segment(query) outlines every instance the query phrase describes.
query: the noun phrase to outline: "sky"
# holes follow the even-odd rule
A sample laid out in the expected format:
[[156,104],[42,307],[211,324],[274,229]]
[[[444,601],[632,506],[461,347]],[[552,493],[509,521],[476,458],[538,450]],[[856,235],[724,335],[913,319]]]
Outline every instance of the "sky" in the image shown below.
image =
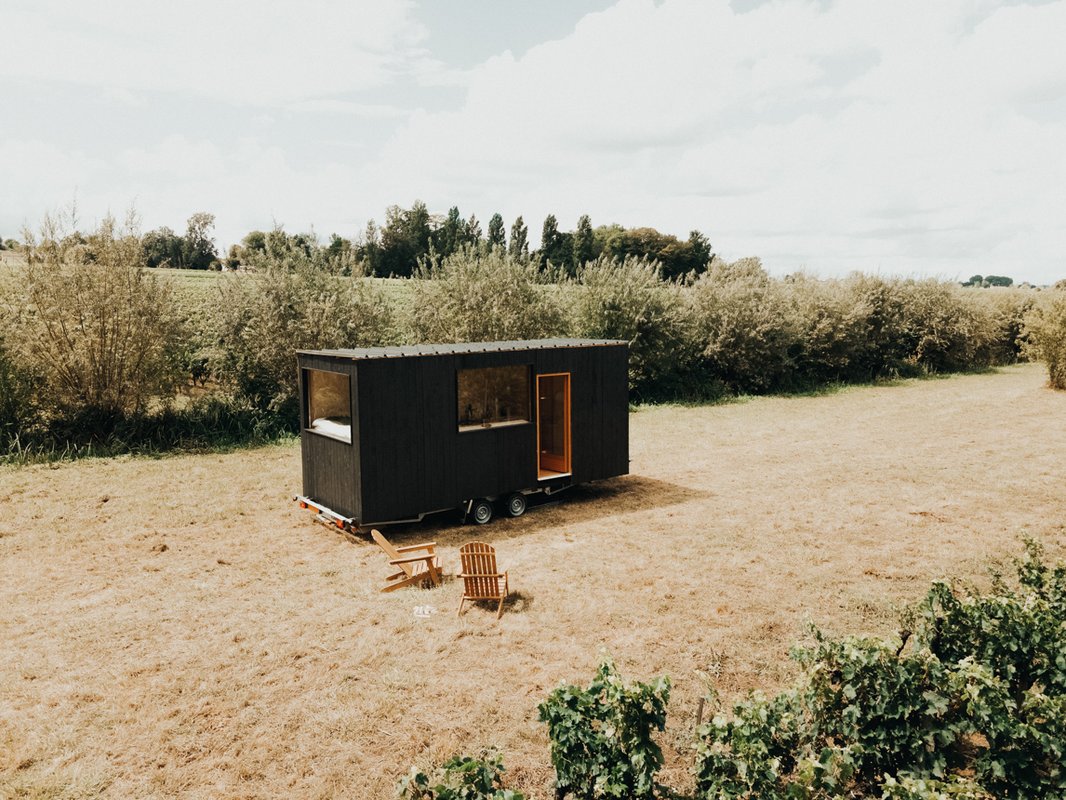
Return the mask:
[[280,2],[217,0],[184,2],[5,0],[0,48],[0,237],[17,237],[20,228],[76,201],[81,227],[134,206],[145,230],[165,225],[181,232],[192,212],[212,212],[221,248],[257,228],[358,236],[370,218],[381,222],[389,205],[409,206],[418,198],[440,215],[456,204],[464,216],[524,216],[534,243],[549,212],[569,231],[583,213],[597,225],[651,226],[683,238],[694,228],[704,232],[723,259],[758,256],[775,275],[802,270],[825,277],[857,271],[954,279],[991,273],[1044,285],[1066,274],[1066,2],[970,0],[541,0],[368,0]]

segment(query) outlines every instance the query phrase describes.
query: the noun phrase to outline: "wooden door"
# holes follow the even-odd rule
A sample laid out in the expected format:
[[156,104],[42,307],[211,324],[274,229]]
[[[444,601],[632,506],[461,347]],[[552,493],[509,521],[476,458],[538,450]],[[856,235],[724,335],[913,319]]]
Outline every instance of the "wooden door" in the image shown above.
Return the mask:
[[570,373],[537,375],[537,421],[538,465],[539,477],[543,478],[558,474],[567,474],[571,472],[570,388]]

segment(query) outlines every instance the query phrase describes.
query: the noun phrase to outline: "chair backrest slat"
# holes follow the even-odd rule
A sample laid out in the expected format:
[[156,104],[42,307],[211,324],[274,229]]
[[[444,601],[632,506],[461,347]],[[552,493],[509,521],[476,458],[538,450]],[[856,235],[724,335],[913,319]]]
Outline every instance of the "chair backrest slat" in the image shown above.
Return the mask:
[[499,582],[497,578],[491,577],[497,573],[495,550],[492,546],[482,542],[471,542],[462,546],[460,550],[461,567],[464,575],[465,593],[468,597],[494,597],[499,595]]
[[[390,560],[395,560],[401,558],[401,555],[381,533],[375,529],[371,529],[371,535],[374,540],[386,554]],[[408,564],[403,564],[399,567],[410,576],[412,573],[412,566]]]

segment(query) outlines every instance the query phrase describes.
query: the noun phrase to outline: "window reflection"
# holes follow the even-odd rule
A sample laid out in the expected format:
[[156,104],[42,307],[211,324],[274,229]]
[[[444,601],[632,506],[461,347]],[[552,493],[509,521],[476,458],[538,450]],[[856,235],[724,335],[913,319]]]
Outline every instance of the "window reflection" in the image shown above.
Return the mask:
[[530,420],[530,368],[525,365],[458,370],[458,422],[460,430],[465,430],[526,422]]

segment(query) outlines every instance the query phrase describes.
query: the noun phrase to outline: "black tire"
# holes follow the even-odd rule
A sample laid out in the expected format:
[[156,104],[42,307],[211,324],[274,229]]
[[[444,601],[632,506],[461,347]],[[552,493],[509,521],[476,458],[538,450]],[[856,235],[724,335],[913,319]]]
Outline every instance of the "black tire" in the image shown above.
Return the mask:
[[515,492],[506,497],[504,505],[505,512],[511,517],[519,517],[523,515],[527,508],[527,503],[526,496],[519,492]]
[[478,525],[483,525],[488,523],[493,517],[493,509],[492,505],[488,500],[482,499],[478,499],[473,502],[468,517],[468,518]]

